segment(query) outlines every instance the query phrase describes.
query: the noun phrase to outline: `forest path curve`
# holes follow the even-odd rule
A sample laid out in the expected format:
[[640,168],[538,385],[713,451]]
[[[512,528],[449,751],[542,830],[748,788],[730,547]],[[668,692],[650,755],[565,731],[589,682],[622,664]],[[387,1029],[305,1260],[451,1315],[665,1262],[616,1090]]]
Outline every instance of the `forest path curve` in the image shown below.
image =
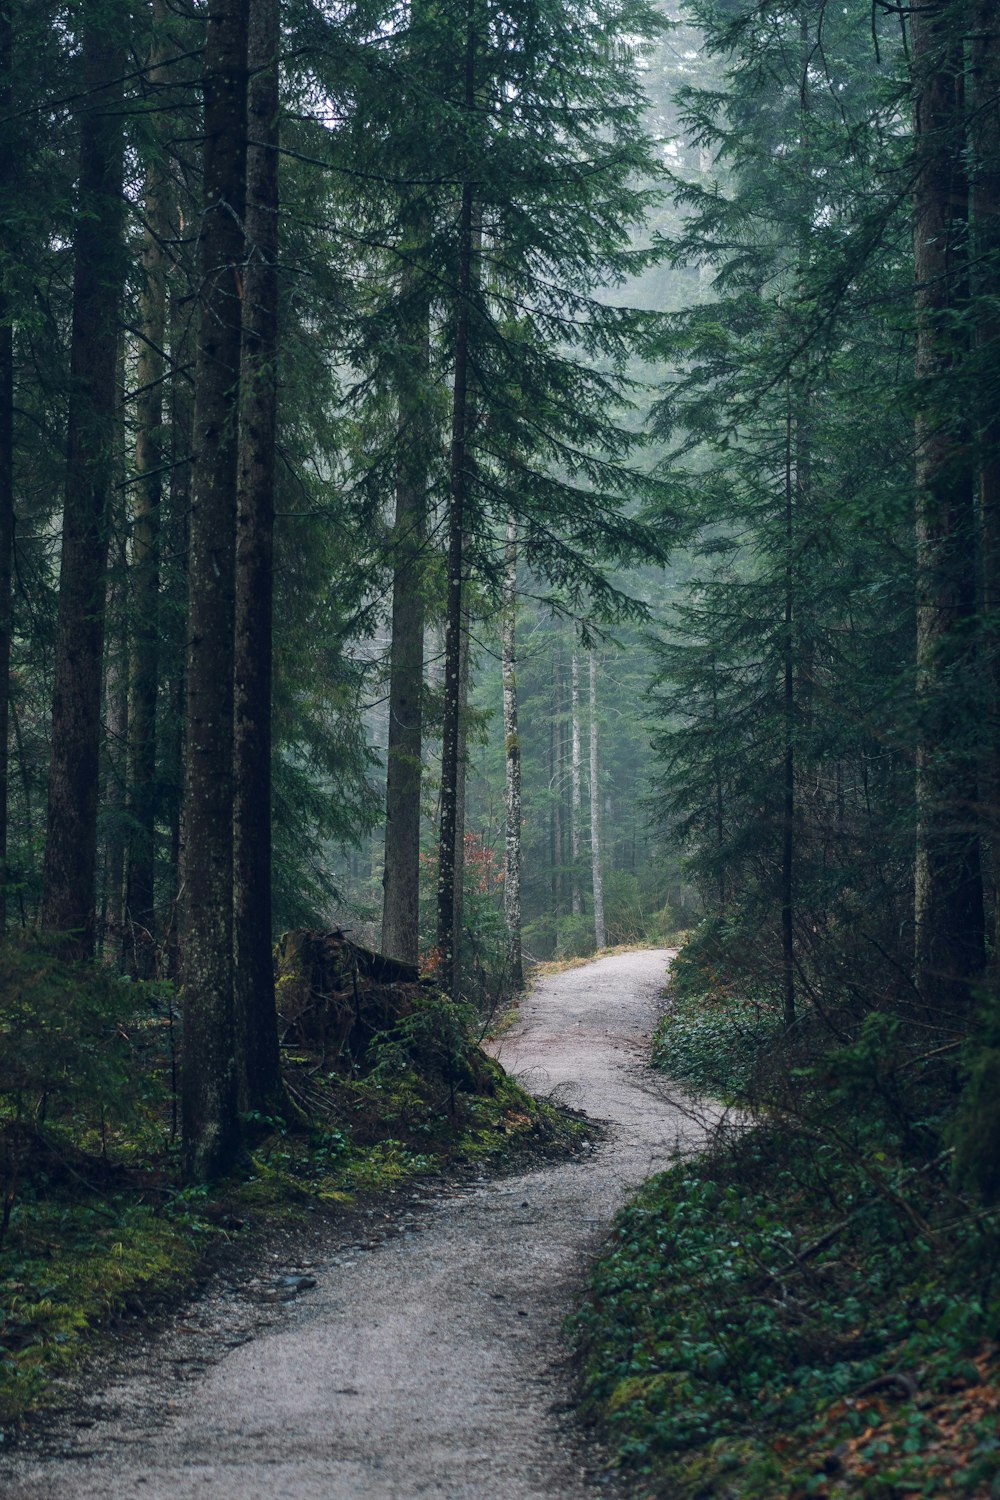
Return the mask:
[[0,1463],[0,1495],[5,1500],[473,1500],[581,1500],[609,1490],[567,1413],[568,1374],[560,1327],[616,1209],[632,1188],[671,1159],[676,1147],[695,1148],[703,1133],[678,1094],[648,1067],[649,1035],[658,1016],[669,951],[643,950],[604,958],[542,979],[523,1004],[517,1024],[493,1049],[506,1067],[540,1095],[553,1095],[609,1124],[606,1137],[578,1159],[543,1165],[522,1175],[450,1189],[400,1235],[367,1249],[356,1244],[320,1262],[317,1287],[286,1307],[273,1325],[168,1392],[171,1400],[137,1407],[125,1389],[93,1393],[94,1418],[58,1453],[19,1453]]

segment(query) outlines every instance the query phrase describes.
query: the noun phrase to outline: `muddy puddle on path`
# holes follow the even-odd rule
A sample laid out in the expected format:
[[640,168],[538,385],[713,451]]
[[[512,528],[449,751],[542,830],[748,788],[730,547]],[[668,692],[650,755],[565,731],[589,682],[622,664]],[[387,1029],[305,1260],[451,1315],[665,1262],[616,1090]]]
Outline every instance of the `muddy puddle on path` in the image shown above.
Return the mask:
[[[562,1324],[615,1211],[632,1187],[670,1160],[677,1147],[696,1148],[703,1134],[680,1094],[647,1067],[649,1036],[660,1009],[668,952],[652,950],[608,957],[545,979],[524,1004],[516,1027],[494,1048],[504,1065],[538,1094],[553,1095],[608,1125],[603,1138],[573,1161],[544,1165],[521,1176],[468,1182],[428,1196],[383,1239],[376,1224],[345,1245],[330,1227],[317,1227],[316,1244],[297,1247],[307,1264],[262,1267],[258,1287],[218,1291],[192,1307],[149,1350],[60,1423],[59,1440],[0,1459],[2,1500],[307,1500],[580,1500],[614,1490],[574,1423]],[[316,1286],[277,1286],[276,1278],[302,1276]]]

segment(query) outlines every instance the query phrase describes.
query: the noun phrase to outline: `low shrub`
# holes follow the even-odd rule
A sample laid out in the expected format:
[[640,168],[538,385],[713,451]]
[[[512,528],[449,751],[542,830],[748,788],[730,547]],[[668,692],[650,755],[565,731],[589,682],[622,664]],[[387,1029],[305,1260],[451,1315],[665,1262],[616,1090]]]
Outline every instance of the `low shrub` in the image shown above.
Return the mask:
[[[955,1044],[909,1024],[894,1008],[806,1012],[791,1033],[784,1032],[779,1007],[714,967],[705,945],[696,945],[674,968],[670,1007],[655,1037],[657,1064],[695,1089],[722,1095],[740,1107],[706,1152],[651,1180],[619,1217],[574,1324],[581,1351],[586,1410],[606,1428],[616,1461],[632,1475],[642,1496],[775,1500],[792,1497],[990,1495],[1000,1493],[1000,1210],[983,1206],[980,1177],[963,1164],[963,1134],[984,1116],[974,1100],[990,1091],[989,1045],[980,1044],[956,1126]],[[989,1158],[980,1141],[966,1149],[975,1163]]]

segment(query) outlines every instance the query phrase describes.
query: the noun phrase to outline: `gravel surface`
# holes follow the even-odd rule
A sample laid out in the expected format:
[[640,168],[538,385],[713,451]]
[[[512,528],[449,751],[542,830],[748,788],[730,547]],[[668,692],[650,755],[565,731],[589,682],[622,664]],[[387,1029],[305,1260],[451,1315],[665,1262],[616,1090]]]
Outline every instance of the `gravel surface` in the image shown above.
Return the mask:
[[552,1096],[608,1124],[608,1129],[574,1160],[542,1165],[519,1177],[453,1183],[440,1193],[426,1192],[386,1234],[380,1210],[349,1244],[332,1227],[318,1225],[309,1263],[263,1265],[249,1287],[218,1286],[110,1374],[107,1387],[76,1398],[45,1436],[0,1462],[0,1496],[16,1500],[385,1500],[584,1500],[615,1488],[572,1420],[569,1370],[560,1328],[614,1212],[631,1188],[682,1149],[696,1147],[703,1131],[681,1096],[645,1065],[669,955],[660,949],[613,956],[544,979],[524,1003],[517,1024],[493,1050],[537,1094]]

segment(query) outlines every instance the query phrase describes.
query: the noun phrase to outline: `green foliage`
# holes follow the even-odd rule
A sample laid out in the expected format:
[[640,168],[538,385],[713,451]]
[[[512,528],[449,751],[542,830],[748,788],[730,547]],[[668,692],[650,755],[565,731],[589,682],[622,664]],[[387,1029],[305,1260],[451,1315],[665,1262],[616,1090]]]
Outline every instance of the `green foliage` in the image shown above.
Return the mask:
[[61,960],[51,948],[32,943],[22,945],[9,942],[0,947],[0,1091],[20,1114],[37,1120],[44,1101],[56,1111],[98,1111],[115,1105],[121,1112],[135,1106],[134,1049],[126,1025],[137,998],[137,989],[96,965]]
[[670,1003],[653,1036],[653,1064],[698,1092],[741,1098],[749,1091],[759,1059],[774,1043],[782,1029],[780,1010],[720,993],[685,997],[671,992]]
[[1000,1374],[1000,1213],[983,1210],[954,1186],[949,1141],[959,1132],[958,1179],[981,1191],[989,1157],[983,1148],[994,1114],[984,1103],[994,1052],[989,1027],[958,1119],[947,1046],[944,1059],[890,1008],[860,1014],[845,1008],[785,1032],[779,1006],[720,963],[717,924],[708,923],[683,950],[672,971],[669,1007],[655,1035],[655,1063],[694,1090],[723,1096],[740,1109],[742,1124],[719,1131],[708,1152],[650,1181],[620,1216],[575,1325],[586,1359],[587,1404],[607,1427],[618,1461],[670,1495],[781,1500],[788,1495],[981,1494],[1000,1472],[995,1390]]
[[98,1143],[105,1158],[122,1126],[128,1126],[133,1137],[149,1134],[152,1113],[162,1094],[155,1077],[141,1062],[142,1030],[154,986],[131,986],[93,964],[67,962],[39,943],[0,945],[0,1183],[3,1193],[2,1235],[7,1228],[19,1181],[34,1156],[57,1150],[56,1143]]
[[[978,1493],[1000,1470],[995,1418],[977,1389],[997,1374],[992,1339],[1000,1309],[996,1272],[998,1223],[969,1216],[956,1224],[942,1174],[922,1180],[899,1155],[887,1131],[873,1124],[854,1153],[804,1135],[758,1127],[727,1149],[654,1178],[620,1217],[575,1327],[586,1352],[587,1403],[606,1422],[618,1461],[686,1496],[782,1497],[793,1493],[835,1495],[854,1493],[905,1493]],[[949,1443],[969,1460],[969,1471],[956,1473]]]
[[987,1203],[994,1204],[1000,1197],[1000,998],[991,992],[982,1005],[981,1023],[967,1043],[967,1076],[953,1131],[956,1180],[973,1191]]
[[106,1199],[49,1197],[19,1208],[0,1265],[0,1425],[15,1422],[23,1412],[43,1399],[49,1381],[77,1360],[97,1326],[115,1314],[149,1310],[152,1304],[187,1283],[201,1263],[205,1247],[217,1232],[207,1221],[194,1216],[181,1196],[164,1212],[117,1194]]

